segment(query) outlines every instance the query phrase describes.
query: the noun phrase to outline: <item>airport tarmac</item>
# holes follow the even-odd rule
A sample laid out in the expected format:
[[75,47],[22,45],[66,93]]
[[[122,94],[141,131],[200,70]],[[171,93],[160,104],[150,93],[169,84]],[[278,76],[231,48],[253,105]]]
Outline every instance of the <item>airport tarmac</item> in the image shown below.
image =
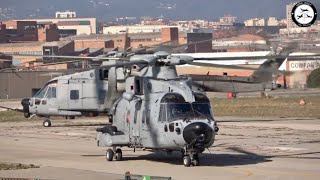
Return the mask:
[[175,179],[320,179],[320,119],[304,118],[253,118],[217,117],[220,128],[215,145],[200,155],[200,167],[183,167],[180,153],[167,154],[163,153],[155,153],[139,150],[134,153],[132,149],[123,148],[124,161],[107,162],[105,158],[105,148],[96,147],[95,136],[95,128],[105,123],[105,119],[101,118],[92,120],[88,119],[71,120],[66,123],[58,120],[53,122],[53,127],[49,128],[42,127],[42,122],[38,121],[22,122],[6,122],[0,123],[0,162],[32,164],[39,165],[40,168],[20,170],[6,170],[0,171],[0,177],[55,179],[123,179],[126,171],[136,174],[159,176],[169,176]]

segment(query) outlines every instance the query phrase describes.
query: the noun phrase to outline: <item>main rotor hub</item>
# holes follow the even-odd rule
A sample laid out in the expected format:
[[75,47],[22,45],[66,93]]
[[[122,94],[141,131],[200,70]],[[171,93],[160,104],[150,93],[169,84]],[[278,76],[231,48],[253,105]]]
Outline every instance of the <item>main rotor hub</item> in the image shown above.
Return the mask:
[[158,58],[163,59],[167,58],[170,54],[168,52],[164,51],[159,51],[155,53],[154,52],[154,57]]

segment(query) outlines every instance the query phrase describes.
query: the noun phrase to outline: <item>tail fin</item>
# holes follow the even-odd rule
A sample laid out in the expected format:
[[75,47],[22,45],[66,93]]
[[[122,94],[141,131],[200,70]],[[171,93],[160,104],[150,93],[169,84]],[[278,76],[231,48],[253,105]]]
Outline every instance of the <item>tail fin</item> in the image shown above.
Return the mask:
[[274,76],[279,75],[279,71],[278,70],[281,65],[281,64],[286,60],[282,58],[280,59],[273,59],[265,61],[250,77],[257,81],[262,82],[272,81],[274,77]]

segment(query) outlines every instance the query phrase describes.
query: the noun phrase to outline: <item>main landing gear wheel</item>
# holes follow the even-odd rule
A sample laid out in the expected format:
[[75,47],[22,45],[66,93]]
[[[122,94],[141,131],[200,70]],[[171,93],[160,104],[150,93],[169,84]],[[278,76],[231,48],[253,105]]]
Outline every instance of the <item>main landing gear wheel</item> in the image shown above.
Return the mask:
[[184,156],[183,159],[183,164],[185,167],[189,167],[191,164],[191,160],[190,156],[186,155],[188,156]]
[[192,161],[192,165],[195,166],[199,166],[200,163],[199,160],[198,154],[194,155],[193,156]]
[[112,149],[107,149],[106,156],[107,161],[112,161],[113,160],[114,152]]
[[48,119],[47,119],[43,121],[43,126],[46,127],[51,127],[51,121]]
[[115,160],[117,161],[121,161],[122,159],[122,150],[121,149],[117,149],[115,155]]

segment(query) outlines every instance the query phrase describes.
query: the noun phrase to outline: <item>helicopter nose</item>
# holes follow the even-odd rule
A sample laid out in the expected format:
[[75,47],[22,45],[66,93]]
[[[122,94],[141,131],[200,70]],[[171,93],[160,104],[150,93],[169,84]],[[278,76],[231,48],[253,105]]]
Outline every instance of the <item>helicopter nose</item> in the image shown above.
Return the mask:
[[29,100],[31,99],[27,98],[24,98],[26,99],[22,99],[21,104],[23,107],[23,111],[25,115],[25,118],[28,113],[29,115]]
[[183,131],[183,137],[186,143],[191,144],[191,143],[195,143],[206,144],[210,142],[213,136],[213,129],[208,125],[202,122],[194,122],[196,123],[192,123],[185,127]]

